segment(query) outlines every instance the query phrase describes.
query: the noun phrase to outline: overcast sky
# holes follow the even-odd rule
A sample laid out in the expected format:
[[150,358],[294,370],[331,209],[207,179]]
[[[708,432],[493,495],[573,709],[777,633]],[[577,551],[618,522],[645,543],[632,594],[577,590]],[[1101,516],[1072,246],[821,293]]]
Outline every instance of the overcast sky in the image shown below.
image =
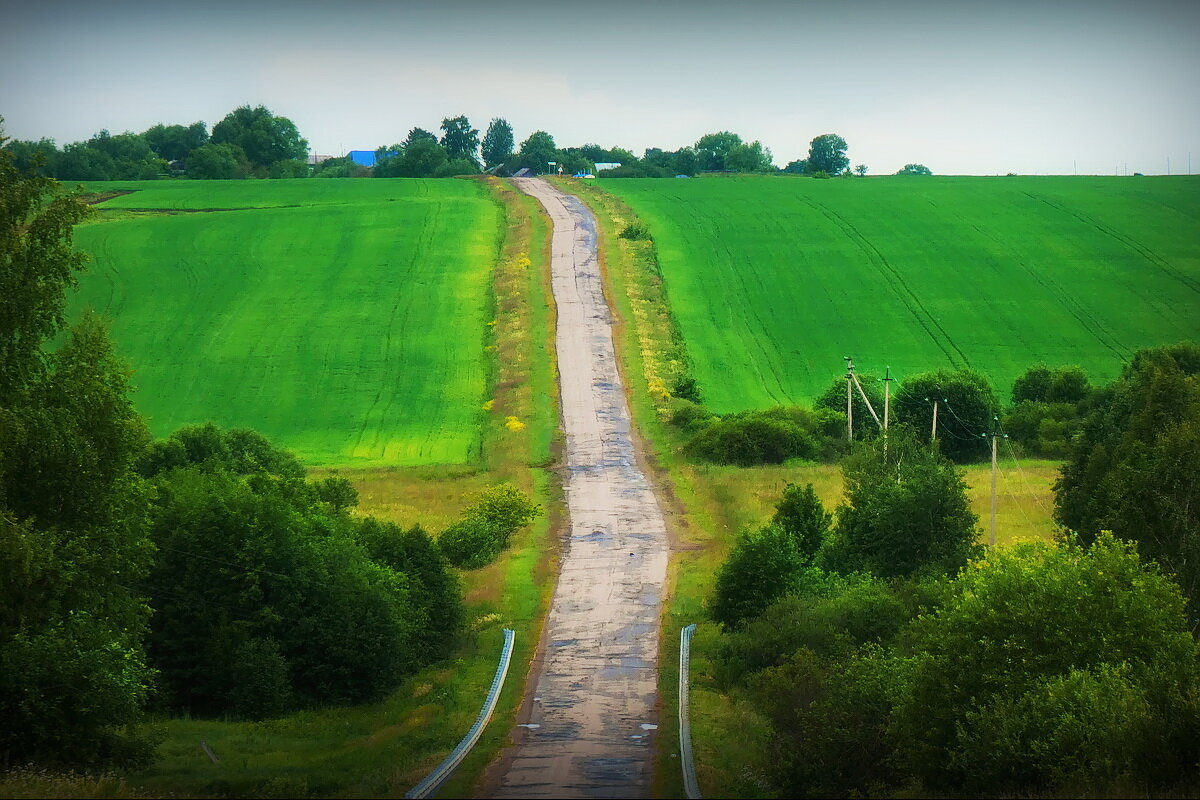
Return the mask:
[[399,141],[413,125],[435,130],[443,117],[466,114],[481,131],[494,116],[511,122],[519,142],[536,129],[549,131],[561,147],[593,142],[606,146],[679,148],[712,131],[731,130],[769,146],[778,165],[803,157],[813,136],[834,131],[848,140],[850,160],[883,174],[915,161],[940,174],[1147,172],[1187,172],[1190,150],[1200,171],[1200,16],[1198,0],[1111,2],[931,0],[927,1],[657,2],[473,2],[267,2],[222,0],[70,3],[59,0],[0,0],[0,111],[11,138],[54,138],[61,146],[99,131],[141,131],[157,122],[213,124],[239,104],[264,105],[294,121],[315,152],[333,155]]

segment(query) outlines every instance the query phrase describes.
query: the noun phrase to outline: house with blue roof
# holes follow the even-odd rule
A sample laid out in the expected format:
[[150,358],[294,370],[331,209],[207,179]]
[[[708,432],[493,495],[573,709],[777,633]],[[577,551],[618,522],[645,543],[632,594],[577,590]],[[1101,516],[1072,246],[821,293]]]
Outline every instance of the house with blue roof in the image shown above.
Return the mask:
[[366,167],[373,167],[376,162],[376,155],[374,150],[353,150],[348,153],[348,156],[355,164]]

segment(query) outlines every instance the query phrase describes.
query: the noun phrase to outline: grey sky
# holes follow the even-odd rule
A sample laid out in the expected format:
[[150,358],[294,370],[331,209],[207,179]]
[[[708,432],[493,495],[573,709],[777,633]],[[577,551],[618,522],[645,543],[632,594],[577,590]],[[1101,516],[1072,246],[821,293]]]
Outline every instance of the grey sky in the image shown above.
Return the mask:
[[811,137],[836,131],[850,143],[849,157],[881,174],[918,161],[940,174],[1053,173],[1112,173],[1117,168],[1152,173],[1187,171],[1189,150],[1200,172],[1200,2],[974,2],[800,2],[355,2],[43,2],[0,0],[0,111],[12,138],[55,138],[60,144],[86,138],[100,129],[141,131],[155,123],[216,122],[236,105],[262,104],[294,120],[315,151],[333,154],[400,141],[413,125],[435,130],[443,117],[465,114],[482,130],[493,115],[508,118],[520,140],[536,129],[549,130],[561,146],[595,142],[605,146],[678,148],[708,132],[727,129],[768,145],[780,165],[804,156]]

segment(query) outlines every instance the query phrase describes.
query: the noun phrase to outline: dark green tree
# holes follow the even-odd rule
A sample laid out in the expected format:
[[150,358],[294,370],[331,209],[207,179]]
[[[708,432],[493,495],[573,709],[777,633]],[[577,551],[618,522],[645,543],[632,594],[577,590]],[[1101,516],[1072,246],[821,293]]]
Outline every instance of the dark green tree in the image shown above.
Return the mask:
[[941,607],[916,621],[905,645],[912,657],[911,686],[899,701],[889,733],[899,762],[932,791],[956,794],[1030,795],[1102,785],[1123,779],[1142,786],[1168,785],[1195,768],[1195,742],[1200,729],[1197,701],[1197,645],[1186,628],[1182,596],[1170,580],[1140,561],[1132,545],[1102,535],[1088,548],[1069,540],[1063,545],[1031,544],[989,551],[987,559],[966,569]]
[[561,157],[553,138],[550,134],[544,131],[535,131],[521,144],[517,160],[517,166],[527,168],[539,174],[544,173],[549,169],[548,163],[552,161],[559,161]]
[[807,160],[807,171],[814,173],[822,171],[830,175],[838,175],[846,171],[850,163],[848,158],[845,154],[848,146],[844,139],[838,135],[830,133],[818,136],[811,140],[809,154]]
[[422,128],[414,127],[408,133],[397,153],[419,141],[424,140],[431,141],[437,144],[438,138],[434,133]]
[[[0,149],[0,576],[0,764],[37,763],[89,767],[138,761],[150,753],[129,729],[137,721],[152,678],[145,664],[143,645],[148,609],[134,586],[149,565],[150,551],[144,529],[142,484],[132,470],[133,459],[146,442],[145,429],[128,400],[128,369],[115,358],[104,328],[90,316],[65,332],[65,295],[85,259],[71,247],[71,228],[86,216],[87,208],[49,179],[17,171],[7,151]],[[53,352],[48,345],[56,336],[65,339]]]
[[729,556],[717,571],[714,594],[709,608],[712,618],[726,626],[733,628],[760,614],[778,599],[792,590],[805,567],[805,558],[798,546],[796,537],[790,532],[776,525],[770,525],[758,531],[748,531],[740,534]]
[[290,159],[306,159],[308,143],[300,134],[294,123],[288,118],[275,115],[264,106],[240,106],[212,127],[211,144],[230,144],[239,146],[252,167],[264,171],[274,162]]
[[436,141],[428,138],[418,137],[404,147],[403,153],[395,166],[395,175],[401,177],[433,177],[448,161],[445,149]]
[[802,488],[796,484],[788,483],[785,487],[781,498],[777,505],[771,524],[787,532],[794,537],[800,554],[807,560],[811,560],[823,544],[828,534],[833,518],[825,509],[815,492],[811,483]]
[[1089,542],[1105,530],[1137,543],[1142,555],[1156,560],[1180,582],[1194,619],[1200,616],[1200,355],[1200,347],[1190,343],[1139,351],[1087,416],[1056,486],[1056,519]]
[[965,463],[985,458],[991,450],[988,435],[992,432],[999,405],[985,377],[971,370],[959,369],[919,374],[902,382],[892,401],[893,419],[911,426],[927,442],[931,434],[934,403],[938,405],[937,439],[941,452],[956,462]]
[[907,164],[895,174],[906,176],[928,176],[933,174],[929,168],[921,164]]
[[504,118],[493,118],[488,127],[482,142],[482,152],[484,163],[489,170],[509,161],[514,154],[515,139],[511,125]]
[[219,143],[209,142],[197,148],[190,153],[186,162],[186,174],[188,178],[203,179],[230,179],[245,178],[250,172],[251,167],[244,153],[238,145],[229,143]]
[[443,133],[440,143],[445,149],[449,160],[453,161],[458,160],[466,161],[473,165],[471,172],[478,171],[477,153],[479,148],[479,131],[471,127],[468,117],[460,116],[452,118],[444,118],[440,126]]
[[[854,423],[854,438],[858,440],[875,438],[880,432],[880,426],[875,421],[858,391],[857,387],[851,387],[851,411]],[[815,406],[839,413],[843,418],[843,430],[845,426],[847,380],[843,377],[834,379],[824,392],[815,400]],[[871,405],[882,421],[884,414],[884,398],[881,378],[869,374],[858,373],[858,378]]]
[[162,159],[169,161],[186,159],[191,152],[206,143],[209,138],[207,127],[204,122],[198,121],[189,126],[156,124],[143,133],[143,137],[154,152]]
[[736,145],[729,150],[725,157],[725,169],[740,172],[775,172],[771,151],[763,146],[758,140],[752,142]]
[[824,556],[829,565],[844,571],[862,569],[884,578],[931,572],[953,572],[963,566],[975,549],[977,517],[970,511],[965,482],[950,461],[924,444],[905,426],[893,426],[886,437],[864,445],[842,462],[846,498],[837,512],[836,536],[831,538]]
[[730,152],[736,147],[744,143],[738,134],[728,131],[706,134],[699,139],[694,146],[699,169],[711,171],[719,171],[729,169],[726,163],[726,159]]

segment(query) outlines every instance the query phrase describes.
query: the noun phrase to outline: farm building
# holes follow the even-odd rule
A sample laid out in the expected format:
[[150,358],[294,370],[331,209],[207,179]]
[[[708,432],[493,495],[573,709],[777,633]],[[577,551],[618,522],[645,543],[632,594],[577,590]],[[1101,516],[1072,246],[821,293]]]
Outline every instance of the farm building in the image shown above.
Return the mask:
[[366,167],[373,167],[376,162],[376,156],[375,151],[369,150],[352,150],[347,154],[355,164]]

